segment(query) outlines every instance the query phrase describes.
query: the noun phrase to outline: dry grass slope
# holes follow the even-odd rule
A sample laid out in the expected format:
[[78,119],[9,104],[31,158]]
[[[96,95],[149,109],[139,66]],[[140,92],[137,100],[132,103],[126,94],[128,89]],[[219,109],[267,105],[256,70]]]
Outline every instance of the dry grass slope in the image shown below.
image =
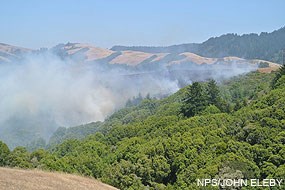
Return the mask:
[[0,190],[58,190],[114,190],[118,190],[111,186],[102,183],[96,180],[89,178],[77,176],[75,175],[46,172],[35,170],[25,170],[5,168],[0,168]]

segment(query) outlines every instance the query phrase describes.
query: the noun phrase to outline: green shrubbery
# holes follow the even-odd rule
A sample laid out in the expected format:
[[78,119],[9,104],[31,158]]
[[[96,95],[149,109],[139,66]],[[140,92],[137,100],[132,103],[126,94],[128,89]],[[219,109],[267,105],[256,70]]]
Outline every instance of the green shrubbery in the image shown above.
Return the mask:
[[[40,149],[30,153],[21,146],[10,152],[5,144],[0,143],[0,164],[26,168],[35,168],[81,174],[98,178],[107,183],[122,189],[199,189],[195,180],[203,178],[256,178],[260,179],[269,178],[285,178],[285,135],[284,131],[285,121],[285,89],[283,84],[284,76],[280,77],[276,82],[274,90],[270,90],[270,82],[274,76],[270,74],[251,73],[245,76],[234,79],[218,87],[213,81],[206,83],[195,83],[164,99],[160,100],[145,99],[139,105],[125,108],[115,113],[100,125],[99,129],[91,135],[82,139],[70,139],[50,147],[49,151]],[[233,110],[237,103],[245,101],[237,110]]]

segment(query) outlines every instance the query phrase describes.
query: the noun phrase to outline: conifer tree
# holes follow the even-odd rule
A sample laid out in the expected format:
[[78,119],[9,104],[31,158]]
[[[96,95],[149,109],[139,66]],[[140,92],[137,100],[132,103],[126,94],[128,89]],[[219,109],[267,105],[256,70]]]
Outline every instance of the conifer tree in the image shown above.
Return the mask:
[[184,104],[182,107],[182,114],[183,112],[184,116],[189,117],[193,116],[198,113],[204,110],[208,104],[207,97],[205,90],[202,85],[202,84],[198,82],[194,82],[190,87],[184,100]]

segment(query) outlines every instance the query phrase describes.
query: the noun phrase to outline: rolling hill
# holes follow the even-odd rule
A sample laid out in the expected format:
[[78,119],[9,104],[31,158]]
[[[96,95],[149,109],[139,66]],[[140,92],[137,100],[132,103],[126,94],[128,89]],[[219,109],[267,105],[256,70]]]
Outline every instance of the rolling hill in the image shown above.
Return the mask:
[[149,53],[176,53],[190,52],[206,57],[214,57],[221,58],[230,56],[234,56],[246,59],[261,59],[274,62],[282,63],[283,59],[281,55],[282,52],[285,48],[285,26],[279,29],[269,33],[267,32],[263,32],[259,34],[255,34],[255,33],[239,35],[231,33],[222,35],[218,37],[213,37],[209,39],[202,43],[188,43],[184,44],[161,47],[135,46],[122,46],[118,45],[111,48],[111,50],[118,51],[139,51]]
[[[194,53],[188,52],[181,52],[179,53],[175,52],[163,53],[165,52],[155,53],[145,52],[143,51],[131,50],[115,51],[107,49],[95,47],[89,44],[71,43],[63,44],[57,46],[51,49],[59,55],[64,55],[64,57],[70,57],[75,58],[80,61],[87,62],[95,62],[111,64],[128,65],[126,66],[156,65],[162,63],[166,65],[174,65],[188,63],[193,63],[199,65],[203,64],[228,63],[249,63],[258,64],[261,62],[269,62],[267,61],[257,59],[253,60],[249,60],[241,58],[234,56],[228,56],[216,58],[214,57],[204,57]],[[271,62],[268,67],[273,67],[277,66],[276,64]]]
[[2,43],[0,43],[0,63],[3,62],[8,62],[20,60],[24,54],[28,53],[32,51],[31,49],[19,47],[6,44]]
[[[79,43],[74,43],[60,44],[48,50],[48,49],[33,50],[1,43],[0,44],[0,63],[19,61],[28,54],[30,55],[42,53],[46,51],[52,52],[64,59],[69,58],[78,62],[91,63],[93,62],[98,63],[112,65],[123,65],[144,68],[153,68],[158,66],[156,65],[163,65],[167,66],[183,64],[193,64],[200,65],[209,64],[209,65],[218,63],[221,64],[235,63],[248,64],[259,64],[262,62],[267,62],[269,68],[263,71],[269,72],[279,67],[278,65],[272,62],[259,59],[246,59],[235,56],[227,56],[207,57],[201,56],[192,52],[188,52],[187,48],[180,52],[173,51],[163,50],[160,52],[155,51],[151,53],[147,50],[149,48],[123,47],[113,47],[112,49],[108,49],[92,46],[94,45]],[[180,45],[176,45],[177,49],[181,49]]]
[[[84,62],[94,61],[115,64],[124,64],[133,66],[148,63],[167,62],[168,64],[179,63],[187,61],[199,64],[204,63],[211,63],[223,60],[232,61],[236,60],[236,57],[249,60],[257,59],[266,61],[282,63],[283,59],[281,54],[285,47],[285,26],[272,32],[263,32],[259,34],[254,33],[239,35],[231,33],[222,35],[218,37],[212,37],[202,43],[188,43],[163,47],[135,46],[124,46],[118,45],[114,46],[110,49],[100,48],[89,44],[75,43],[59,44],[49,50],[52,51],[63,57],[71,57]],[[6,44],[0,43],[0,62],[9,62],[20,59],[23,55],[30,52],[34,52],[38,53],[47,50],[43,48],[39,50],[33,50],[26,48],[18,47]]]

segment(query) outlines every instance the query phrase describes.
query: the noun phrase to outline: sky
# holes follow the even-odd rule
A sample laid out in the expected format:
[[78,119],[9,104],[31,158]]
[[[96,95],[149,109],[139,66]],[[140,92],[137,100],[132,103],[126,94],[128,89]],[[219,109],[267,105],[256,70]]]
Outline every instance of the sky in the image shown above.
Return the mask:
[[5,43],[13,45],[36,49],[43,47],[49,48],[60,43],[74,42],[89,43],[99,47],[110,48],[114,45],[130,45],[165,46],[174,44],[189,43],[199,43],[204,41],[211,37],[219,36],[226,33],[235,33],[239,34],[250,33],[270,32],[285,26],[285,0],[279,0],[181,0],[79,0],[49,0],[45,1],[33,0],[4,0],[0,2],[0,21],[1,25],[0,34],[0,43]]

